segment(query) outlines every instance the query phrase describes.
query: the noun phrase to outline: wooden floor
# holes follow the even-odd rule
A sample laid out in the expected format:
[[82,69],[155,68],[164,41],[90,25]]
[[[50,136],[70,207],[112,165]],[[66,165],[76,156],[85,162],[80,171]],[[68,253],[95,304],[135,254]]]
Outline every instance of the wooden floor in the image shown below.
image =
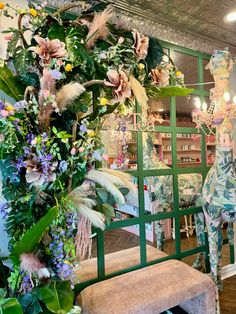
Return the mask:
[[[121,229],[105,232],[105,254],[107,254],[118,251],[130,248],[135,246],[139,246],[139,237],[131,233]],[[234,277],[229,278],[224,281],[224,290],[220,294],[220,298],[221,314],[236,314],[236,276],[232,276]],[[182,235],[181,242],[181,250],[187,250],[196,247],[196,240],[194,236],[188,238]],[[166,243],[164,251],[169,255],[175,253],[175,240],[166,240]],[[223,253],[223,265],[229,264],[229,246],[224,244]],[[190,265],[194,262],[196,255],[182,259],[183,261]],[[92,254],[93,258],[97,256],[96,240],[94,239],[93,243]],[[147,242],[147,244],[152,245],[156,247],[156,244],[151,242]]]

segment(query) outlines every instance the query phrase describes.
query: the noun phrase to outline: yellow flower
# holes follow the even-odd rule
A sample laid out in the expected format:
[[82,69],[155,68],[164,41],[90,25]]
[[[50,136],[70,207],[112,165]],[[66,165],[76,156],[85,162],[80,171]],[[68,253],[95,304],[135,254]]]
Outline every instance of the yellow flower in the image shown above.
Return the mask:
[[15,109],[12,105],[8,105],[5,109],[8,111],[14,111]]
[[100,98],[100,105],[103,106],[107,105],[107,101],[108,102],[107,98]]
[[0,8],[1,10],[4,9],[5,5],[3,2],[0,2]]
[[139,63],[138,66],[139,70],[143,70],[145,67],[146,66],[142,63]]
[[175,74],[177,76],[181,76],[182,74],[182,72],[180,71],[176,71]]
[[90,138],[92,138],[96,136],[96,132],[92,130],[89,130],[87,133]]
[[68,72],[72,71],[72,65],[70,64],[66,64],[65,69],[66,72]]
[[36,17],[38,14],[36,10],[32,8],[31,9],[30,7],[29,12],[33,17]]
[[64,264],[72,265],[70,261],[66,260],[64,260]]

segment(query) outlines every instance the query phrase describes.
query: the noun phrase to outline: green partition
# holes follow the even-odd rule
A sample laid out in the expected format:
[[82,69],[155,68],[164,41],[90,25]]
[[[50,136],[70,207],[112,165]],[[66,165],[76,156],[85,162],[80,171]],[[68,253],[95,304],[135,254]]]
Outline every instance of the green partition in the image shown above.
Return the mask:
[[[121,271],[106,275],[105,273],[104,232],[97,230],[97,278],[91,280],[77,285],[78,291],[91,284],[114,276],[166,260],[175,258],[180,260],[189,256],[194,255],[200,252],[205,252],[208,256],[208,245],[199,247],[197,246],[188,250],[181,248],[180,219],[185,215],[202,212],[202,207],[193,207],[183,210],[180,209],[179,202],[179,198],[178,175],[183,174],[198,173],[202,175],[203,182],[209,169],[206,158],[206,138],[205,134],[194,127],[188,127],[178,126],[177,119],[177,101],[175,97],[171,97],[170,102],[170,125],[166,126],[163,125],[155,126],[155,132],[171,133],[171,141],[172,167],[167,169],[144,169],[143,162],[143,132],[137,130],[137,170],[130,170],[131,174],[138,178],[139,206],[139,216],[132,218],[118,221],[114,221],[106,228],[105,232],[134,225],[139,225],[140,247],[140,263],[130,268]],[[146,233],[145,224],[148,222],[166,219],[173,218],[175,226],[175,253],[157,260],[147,261],[146,246]],[[145,214],[145,208],[144,191],[143,187],[145,178],[152,176],[161,176],[159,175],[167,176],[171,175],[173,179],[173,209],[169,212],[164,212],[148,215]],[[186,134],[199,134],[201,141],[201,149],[199,153],[201,157],[201,164],[193,167],[182,168],[184,167],[178,167],[177,133]],[[204,67],[209,59],[209,55],[187,49],[164,42],[160,43],[173,60],[176,53],[181,53],[187,56],[194,57],[196,64],[195,82],[204,83]],[[209,85],[201,85],[199,86],[194,86],[195,90],[194,94],[199,96],[202,99],[209,96]],[[231,257],[229,262],[233,262],[233,249],[231,248]],[[206,264],[208,272],[209,270],[209,262],[207,257]],[[192,64],[190,63],[187,65],[191,71]],[[188,79],[186,76],[185,83],[188,83]],[[139,107],[136,112],[140,112]],[[227,243],[226,239],[223,243]]]

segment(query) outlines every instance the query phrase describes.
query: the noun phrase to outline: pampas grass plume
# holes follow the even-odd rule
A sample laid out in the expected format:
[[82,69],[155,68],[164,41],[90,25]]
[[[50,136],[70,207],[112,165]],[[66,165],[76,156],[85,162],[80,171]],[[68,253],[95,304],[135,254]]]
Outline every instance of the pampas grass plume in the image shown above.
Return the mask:
[[95,13],[94,18],[92,22],[89,27],[89,31],[87,35],[86,42],[86,44],[88,48],[92,48],[97,40],[100,39],[106,39],[109,33],[109,31],[106,25],[106,24],[110,19],[112,16],[112,11],[111,7],[107,7],[103,12]]
[[85,90],[84,86],[78,83],[69,83],[61,88],[56,95],[56,100],[59,110],[62,111],[66,110],[67,106],[70,104],[83,93],[85,92]]
[[146,115],[147,111],[147,104],[148,98],[145,89],[141,84],[135,77],[131,75],[129,79],[130,85],[130,87],[138,103],[141,105],[143,114]]

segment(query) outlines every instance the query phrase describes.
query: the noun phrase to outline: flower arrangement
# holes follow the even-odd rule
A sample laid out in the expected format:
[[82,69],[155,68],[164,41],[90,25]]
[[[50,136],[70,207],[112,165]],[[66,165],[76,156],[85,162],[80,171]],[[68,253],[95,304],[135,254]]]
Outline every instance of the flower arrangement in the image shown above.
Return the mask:
[[[72,288],[80,279],[75,276],[80,260],[91,255],[91,227],[104,229],[114,215],[114,206],[124,204],[126,193],[137,193],[129,175],[117,171],[101,168],[102,161],[107,159],[99,136],[102,117],[115,111],[124,113],[124,108],[135,106],[135,98],[146,109],[148,96],[162,96],[161,79],[156,80],[154,74],[160,64],[164,70],[162,59],[162,49],[157,40],[150,39],[136,31],[130,32],[122,30],[109,22],[113,13],[110,7],[94,13],[91,5],[81,1],[64,7],[53,13],[48,12],[44,2],[41,6],[31,4],[28,10],[13,8],[8,4],[0,3],[0,8],[5,16],[18,18],[18,29],[11,28],[3,31],[8,42],[8,60],[1,61],[0,72],[0,88],[12,101],[0,100],[0,165],[2,177],[2,193],[5,200],[0,207],[10,239],[9,245],[11,265],[0,303],[3,314],[5,308],[12,306],[12,313],[41,313],[80,313],[78,308],[72,308],[74,296]],[[169,87],[170,95],[187,95],[191,90],[185,89],[182,82],[176,81],[178,87]],[[62,13],[76,6],[80,7],[81,15],[68,18]],[[25,33],[31,31],[31,40],[26,39]],[[56,295],[63,300],[58,302]],[[164,86],[168,85],[166,76]]]

